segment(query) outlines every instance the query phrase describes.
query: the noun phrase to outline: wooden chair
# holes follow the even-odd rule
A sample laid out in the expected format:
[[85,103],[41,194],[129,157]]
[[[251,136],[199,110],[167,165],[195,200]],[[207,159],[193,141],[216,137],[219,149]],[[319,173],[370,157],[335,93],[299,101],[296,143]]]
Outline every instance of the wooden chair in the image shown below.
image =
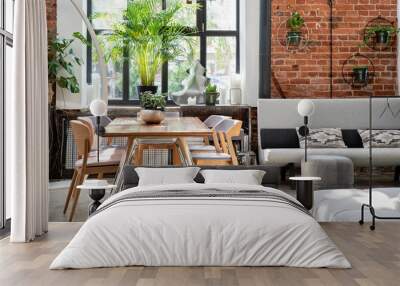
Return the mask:
[[[179,165],[181,164],[180,160],[177,155],[176,138],[167,138],[163,139],[157,138],[149,138],[147,139],[138,139],[138,146],[135,155],[134,165],[139,166],[144,165],[143,158],[143,154],[145,150],[168,150],[171,155],[172,153],[173,161],[174,165]],[[180,112],[164,112],[165,118],[178,118],[181,116]]]
[[[210,115],[204,122],[204,123],[208,128],[213,129],[226,119],[228,119],[231,117],[220,115]],[[186,140],[189,146],[196,145],[194,146],[205,145],[209,145],[210,143],[210,138],[206,137],[202,138],[198,137],[189,137],[191,138],[186,138]],[[219,149],[218,139],[217,135],[213,133],[212,140],[217,142],[215,146]]]
[[232,137],[237,136],[240,132],[242,124],[242,121],[230,119],[226,119],[218,125],[215,129],[218,136],[219,142],[221,146],[222,152],[219,152],[217,149],[209,152],[192,152],[191,155],[193,160],[196,165],[238,165],[238,161],[236,153],[236,150],[232,141]]
[[85,178],[90,175],[97,175],[97,178],[102,178],[104,174],[115,173],[117,172],[123,153],[123,149],[109,148],[100,151],[100,159],[98,163],[97,158],[97,152],[91,152],[93,143],[93,137],[89,127],[83,122],[76,120],[72,120],[70,123],[78,155],[78,159],[75,164],[74,173],[68,192],[64,208],[64,214],[67,212],[71,198],[73,200],[71,212],[69,216],[69,222],[73,219],[80,194],[80,190],[76,187],[82,184]]
[[[92,151],[93,150],[97,150],[97,141],[96,126],[96,117],[94,116],[86,116],[82,117],[78,117],[77,119],[86,125],[90,128],[91,135],[93,139]],[[100,125],[100,126],[104,127],[113,121],[107,116],[101,116]],[[113,141],[112,138],[107,138],[107,146],[111,146]],[[124,147],[126,146],[122,146],[120,147]]]

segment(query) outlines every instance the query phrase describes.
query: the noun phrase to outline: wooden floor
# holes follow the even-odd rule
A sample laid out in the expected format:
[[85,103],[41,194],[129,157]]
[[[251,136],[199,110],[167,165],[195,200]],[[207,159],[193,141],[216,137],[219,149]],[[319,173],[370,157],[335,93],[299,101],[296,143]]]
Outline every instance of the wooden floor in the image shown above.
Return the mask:
[[0,240],[0,286],[8,286],[27,285],[31,286],[42,285],[70,286],[81,285],[125,285],[150,286],[157,285],[176,286],[191,285],[195,286],[218,285],[234,286],[289,285],[287,286],[302,285],[380,285],[385,286],[400,285],[400,223],[392,222],[379,222],[375,232],[371,232],[367,225],[363,226],[352,223],[340,223],[322,224],[325,230],[352,263],[353,269],[348,270],[328,269],[302,269],[278,267],[243,267],[239,268],[231,267],[182,267],[176,268],[138,267],[103,269],[52,271],[48,270],[49,264],[75,234],[82,224],[78,223],[51,223],[48,235],[30,244],[10,244],[7,239]]

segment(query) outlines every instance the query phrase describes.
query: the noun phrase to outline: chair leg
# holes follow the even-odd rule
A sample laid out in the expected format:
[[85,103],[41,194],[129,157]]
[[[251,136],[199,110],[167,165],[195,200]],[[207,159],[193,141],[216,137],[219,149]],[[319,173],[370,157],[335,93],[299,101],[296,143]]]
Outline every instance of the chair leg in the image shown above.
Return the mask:
[[73,192],[75,188],[76,179],[77,179],[78,172],[75,168],[73,175],[69,188],[65,203],[65,204],[63,212],[65,214],[68,208],[70,199]]
[[[80,194],[80,189],[77,189],[75,186],[75,191],[73,194],[73,203],[71,212],[69,218],[70,223],[73,219],[76,209]],[[81,170],[81,172],[79,175],[79,179],[77,179],[77,186],[82,184],[84,180],[85,176],[85,175]]]

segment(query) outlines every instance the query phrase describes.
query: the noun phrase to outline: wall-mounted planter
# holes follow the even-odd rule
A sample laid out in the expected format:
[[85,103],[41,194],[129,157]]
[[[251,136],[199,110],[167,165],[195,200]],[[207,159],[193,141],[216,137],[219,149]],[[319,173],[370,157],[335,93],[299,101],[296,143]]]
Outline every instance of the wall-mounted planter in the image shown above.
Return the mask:
[[352,75],[354,84],[366,85],[368,82],[368,67],[364,66],[365,67],[353,67],[353,73]]
[[367,23],[364,29],[363,34],[363,43],[360,47],[367,46],[376,51],[383,51],[387,49],[393,45],[395,37],[400,32],[396,27],[395,23],[381,16],[377,16],[379,17],[374,18]]
[[384,45],[388,44],[389,40],[389,32],[387,31],[377,31],[375,32],[376,42],[378,44],[384,44]]
[[300,31],[288,31],[286,36],[287,44],[293,46],[299,46],[301,42],[302,38],[302,35]]

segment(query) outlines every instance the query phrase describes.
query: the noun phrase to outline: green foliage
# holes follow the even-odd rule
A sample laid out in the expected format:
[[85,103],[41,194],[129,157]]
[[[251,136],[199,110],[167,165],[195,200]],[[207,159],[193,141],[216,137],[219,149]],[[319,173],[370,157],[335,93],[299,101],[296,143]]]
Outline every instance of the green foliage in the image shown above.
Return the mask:
[[391,25],[377,25],[369,27],[365,30],[364,42],[365,44],[369,43],[370,40],[376,37],[376,33],[378,33],[383,32],[388,34],[388,43],[390,43],[392,37],[400,32],[400,29],[398,29],[394,27]]
[[210,83],[208,83],[208,85],[206,87],[205,92],[208,93],[216,93],[217,91],[217,86]]
[[295,32],[299,32],[304,25],[304,19],[300,14],[300,13],[296,11],[292,13],[292,14],[287,21],[287,25],[290,30]]
[[147,91],[141,94],[141,103],[143,108],[150,110],[164,110],[164,109],[166,105],[166,100],[164,95],[155,95],[148,91]]
[[176,0],[170,2],[165,10],[162,9],[159,0],[129,0],[126,9],[123,13],[123,20],[113,25],[111,35],[106,38],[109,45],[109,59],[115,61],[124,58],[128,55],[132,56],[138,68],[141,85],[148,86],[154,85],[156,75],[162,64],[173,59],[185,53],[180,42],[186,41],[190,44],[191,39],[185,36],[195,35],[196,31],[178,23],[176,15],[184,9],[196,9],[199,7],[193,4],[189,5]]
[[73,68],[75,65],[82,66],[82,61],[75,53],[71,46],[77,39],[84,44],[88,45],[86,38],[81,34],[79,32],[75,32],[72,39],[68,39],[57,37],[53,40],[49,41],[48,48],[48,73],[49,81],[55,83],[62,88],[66,88],[72,93],[79,93],[80,89],[78,81],[74,73]]

